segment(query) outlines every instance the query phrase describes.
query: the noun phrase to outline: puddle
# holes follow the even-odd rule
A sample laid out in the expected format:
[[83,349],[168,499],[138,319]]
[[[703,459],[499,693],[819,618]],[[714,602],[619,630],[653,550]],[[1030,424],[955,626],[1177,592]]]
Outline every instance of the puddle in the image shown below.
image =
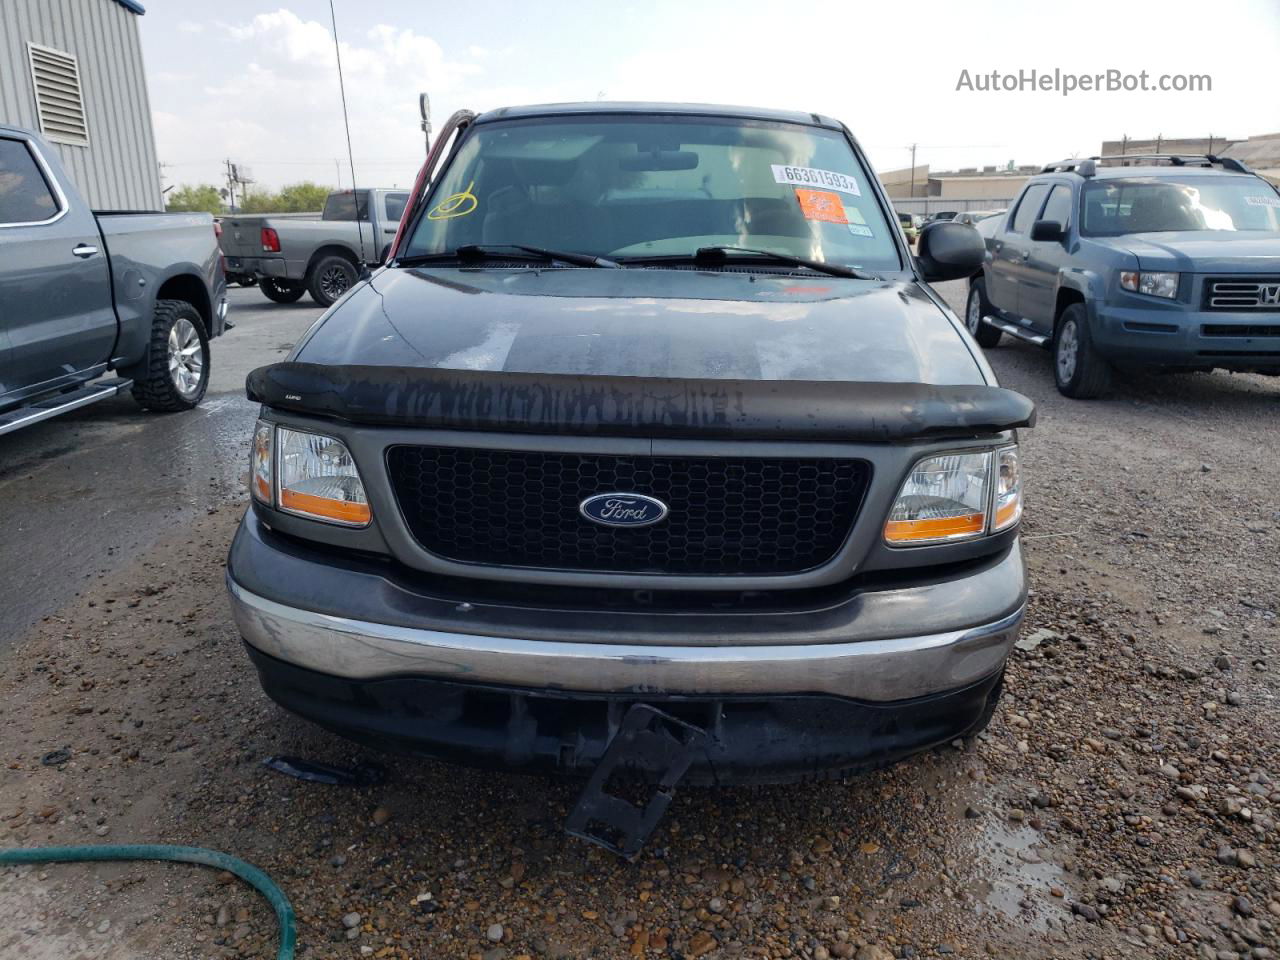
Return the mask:
[[[1065,872],[1049,858],[1050,852],[1039,833],[1032,828],[989,818],[981,832],[977,834],[969,851],[979,873],[985,875],[979,886],[984,891],[979,908],[979,914],[994,914],[1041,932],[1047,932],[1052,919],[1060,919],[1071,895]],[[1050,891],[1055,886],[1064,891],[1064,898],[1054,897]]]

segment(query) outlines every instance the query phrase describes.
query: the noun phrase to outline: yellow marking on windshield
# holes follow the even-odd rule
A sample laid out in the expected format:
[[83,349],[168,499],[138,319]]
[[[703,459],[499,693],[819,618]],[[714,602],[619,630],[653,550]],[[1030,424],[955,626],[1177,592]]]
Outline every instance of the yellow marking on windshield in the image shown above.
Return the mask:
[[445,220],[470,215],[478,206],[478,200],[471,191],[474,186],[474,179],[462,192],[456,193],[448,197],[429,211],[427,215],[429,220]]

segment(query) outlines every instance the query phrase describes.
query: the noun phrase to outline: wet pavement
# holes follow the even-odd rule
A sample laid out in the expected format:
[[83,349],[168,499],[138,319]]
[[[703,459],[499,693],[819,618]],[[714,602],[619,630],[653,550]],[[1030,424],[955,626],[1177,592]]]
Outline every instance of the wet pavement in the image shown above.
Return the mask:
[[141,410],[127,393],[0,438],[0,569],[6,572],[0,580],[0,654],[36,620],[57,609],[83,589],[86,581],[141,553],[163,538],[173,536],[211,505],[241,496],[250,433],[256,407],[244,398],[244,376],[254,367],[280,359],[322,311],[308,298],[291,305],[273,304],[255,289],[231,288],[233,330],[213,342],[211,386],[201,407],[183,414],[153,414]]

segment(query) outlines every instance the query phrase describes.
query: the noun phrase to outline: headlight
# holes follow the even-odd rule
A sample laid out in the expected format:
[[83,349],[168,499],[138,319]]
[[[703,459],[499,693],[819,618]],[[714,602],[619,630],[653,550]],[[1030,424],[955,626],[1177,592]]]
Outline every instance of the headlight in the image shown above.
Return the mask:
[[1179,284],[1179,274],[1175,272],[1149,272],[1121,271],[1120,276],[1120,283],[1123,288],[1133,292],[1170,299],[1176,298]]
[[251,487],[254,498],[288,513],[336,524],[358,527],[367,525],[371,519],[371,511],[359,473],[349,452],[341,441],[324,435],[292,430],[259,420],[255,429],[251,462]]
[[884,538],[892,546],[910,546],[962,541],[1009,529],[1019,521],[1021,514],[1021,488],[1016,444],[994,450],[926,457],[916,463],[902,487],[886,522]]
[[917,463],[906,480],[890,513],[884,536],[889,543],[898,545],[946,542],[981,536],[985,531],[990,492],[991,452],[929,457]]

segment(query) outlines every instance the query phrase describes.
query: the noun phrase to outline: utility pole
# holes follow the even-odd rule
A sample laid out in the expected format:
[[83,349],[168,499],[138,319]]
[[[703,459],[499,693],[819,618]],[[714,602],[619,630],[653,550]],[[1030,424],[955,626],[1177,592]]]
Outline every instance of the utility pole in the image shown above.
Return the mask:
[[1214,136],[1211,132],[1208,138],[1208,150],[1207,152],[1211,157],[1214,153],[1213,147],[1214,141]]
[[1162,145],[1162,134],[1158,134],[1156,140],[1156,148],[1155,152],[1159,155]]
[[228,157],[225,161],[226,173],[229,195],[229,209],[231,213],[236,213],[235,186],[236,179],[234,165]]
[[1127,151],[1127,146],[1128,138],[1127,134],[1123,134],[1121,144],[1121,156],[1125,155]]
[[334,160],[335,165],[335,169],[337,180],[337,189],[341,189],[341,181],[340,162],[336,157]]
[[913,143],[910,147],[911,155],[911,161],[910,184],[909,196],[914,198],[914,186],[916,162],[916,154],[917,144]]

